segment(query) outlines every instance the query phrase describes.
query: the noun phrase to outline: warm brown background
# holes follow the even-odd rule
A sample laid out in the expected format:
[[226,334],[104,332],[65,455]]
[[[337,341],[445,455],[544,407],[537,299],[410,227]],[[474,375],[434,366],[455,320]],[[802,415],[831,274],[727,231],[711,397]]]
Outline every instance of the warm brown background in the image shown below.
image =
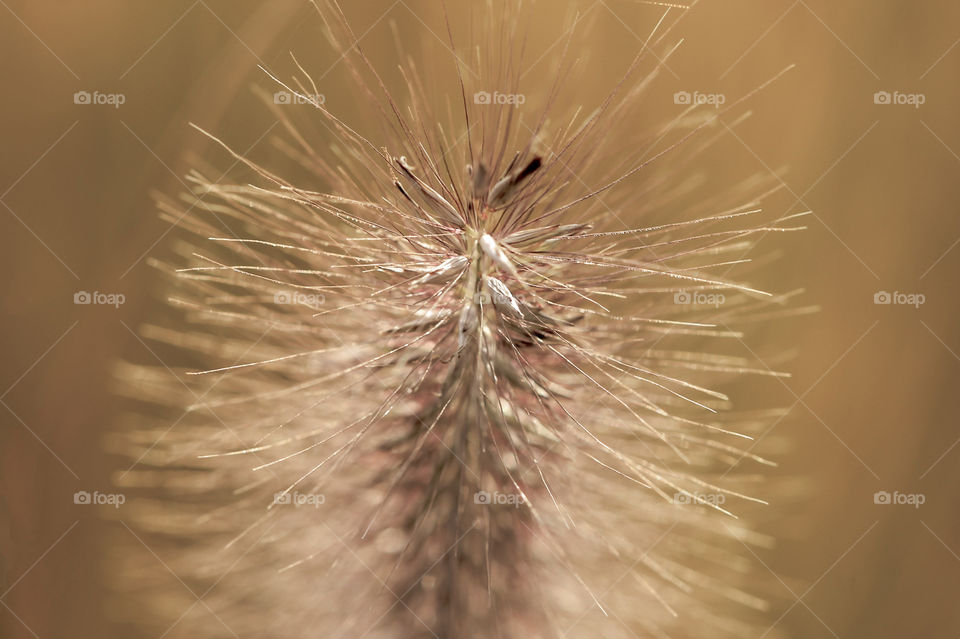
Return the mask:
[[[798,67],[749,104],[756,115],[722,143],[723,162],[705,168],[724,177],[789,168],[784,175],[790,210],[813,209],[807,233],[769,243],[787,252],[762,283],[780,290],[807,288],[804,303],[821,305],[820,314],[782,322],[765,332],[796,351],[790,380],[747,387],[793,409],[774,431],[792,442],[776,474],[807,480],[806,494],[773,502],[767,527],[781,541],[759,558],[783,581],[770,596],[795,603],[777,625],[799,637],[955,637],[960,635],[960,452],[956,402],[960,369],[957,276],[960,259],[960,125],[960,8],[955,2],[788,0],[703,2],[681,22],[686,42],[656,89],[665,115],[676,111],[670,96],[677,89],[740,95],[791,63]],[[155,216],[149,191],[177,192],[188,151],[201,151],[206,143],[185,124],[191,121],[227,136],[241,150],[254,143],[273,123],[246,91],[250,82],[272,87],[254,65],[283,65],[286,51],[308,52],[319,36],[315,16],[303,0],[169,0],[153,3],[112,0],[1,0],[0,5],[0,136],[0,218],[3,331],[0,420],[0,625],[2,637],[111,637],[99,582],[105,527],[93,509],[73,505],[75,490],[108,490],[108,477],[119,462],[101,452],[100,439],[116,412],[106,384],[115,357],[150,359],[131,332],[158,304],[153,271],[139,258],[161,251],[166,225]],[[597,14],[604,55],[629,57],[664,8],[619,0],[583,4]],[[375,1],[351,7],[360,33],[387,10],[411,42],[432,38],[423,23],[437,25],[436,3]],[[122,292],[128,301],[120,309],[72,304],[76,290]],[[74,105],[71,95],[78,90],[125,93],[123,107]],[[874,305],[877,290],[925,294],[921,308]],[[925,494],[922,508],[873,504],[876,490]],[[925,94],[923,107],[873,104],[876,90]],[[374,51],[387,33],[385,20],[365,40]]]

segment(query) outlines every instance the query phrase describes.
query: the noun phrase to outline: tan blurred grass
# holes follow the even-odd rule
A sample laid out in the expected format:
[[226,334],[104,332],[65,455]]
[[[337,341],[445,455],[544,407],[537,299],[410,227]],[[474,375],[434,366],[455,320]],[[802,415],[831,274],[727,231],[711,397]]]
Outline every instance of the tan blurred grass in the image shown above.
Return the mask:
[[[673,113],[672,91],[685,90],[741,95],[791,63],[798,67],[749,103],[756,115],[730,133],[704,168],[716,182],[786,167],[784,210],[814,210],[807,233],[763,242],[785,254],[757,283],[781,290],[807,288],[804,302],[820,304],[822,312],[763,329],[796,350],[791,379],[746,388],[794,408],[774,432],[791,440],[777,474],[808,479],[811,487],[803,497],[773,502],[768,531],[780,539],[779,547],[759,558],[783,580],[783,591],[770,594],[796,603],[778,624],[800,637],[956,636],[960,625],[953,598],[960,586],[957,418],[951,394],[960,378],[960,342],[955,285],[960,249],[949,250],[960,236],[958,91],[960,8],[951,4],[788,2],[741,1],[701,5],[682,22],[683,45],[656,87],[651,118]],[[75,490],[107,490],[109,473],[120,463],[101,452],[99,440],[115,413],[106,382],[114,357],[152,357],[130,332],[156,309],[152,273],[140,256],[161,253],[166,226],[154,214],[148,191],[177,192],[188,154],[201,152],[205,142],[186,125],[195,121],[245,150],[272,125],[246,89],[249,82],[271,87],[254,66],[284,66],[287,49],[320,69],[334,64],[317,45],[319,30],[305,2],[185,2],[145,5],[103,0],[89,3],[11,2],[1,7],[4,86],[0,179],[4,274],[4,427],[0,440],[0,546],[4,586],[0,622],[9,636],[118,636],[103,616],[100,580],[106,526],[71,501]],[[607,35],[590,56],[615,60],[631,56],[662,8],[619,0],[605,0],[589,10]],[[435,7],[410,1],[394,5],[389,14],[415,46],[439,17]],[[390,3],[372,2],[353,8],[359,33],[373,24],[368,49],[384,63],[390,62],[387,22],[375,23]],[[123,292],[128,300],[119,310],[72,304],[76,290]],[[77,90],[122,91],[129,99],[120,109],[73,104]],[[921,509],[873,504],[875,490],[924,493],[927,501]],[[874,292],[923,292],[927,302],[919,308],[874,305]],[[873,104],[878,90],[924,93],[922,108]],[[157,557],[158,577],[175,580],[165,569]],[[533,39],[548,44],[547,25]],[[338,94],[334,71],[328,92]]]

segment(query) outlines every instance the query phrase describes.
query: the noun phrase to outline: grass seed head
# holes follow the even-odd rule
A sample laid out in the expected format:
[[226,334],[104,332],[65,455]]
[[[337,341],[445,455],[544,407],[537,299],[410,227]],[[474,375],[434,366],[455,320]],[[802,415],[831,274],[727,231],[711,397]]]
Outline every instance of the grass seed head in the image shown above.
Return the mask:
[[[764,460],[752,454],[748,434],[777,418],[773,413],[737,413],[720,387],[733,376],[774,373],[735,355],[711,355],[709,344],[741,336],[740,325],[770,313],[787,296],[772,296],[731,278],[757,238],[793,228],[784,220],[757,222],[769,185],[753,179],[681,210],[670,203],[691,200],[684,170],[730,111],[690,109],[670,124],[638,130],[638,106],[670,49],[667,25],[651,36],[651,46],[666,51],[660,62],[646,49],[627,65],[621,80],[588,111],[564,98],[573,68],[568,39],[553,79],[521,75],[514,51],[479,45],[474,57],[451,36],[447,46],[475,64],[458,61],[448,79],[424,77],[411,56],[399,68],[405,91],[391,93],[335,2],[316,7],[375,119],[354,121],[315,99],[306,118],[330,130],[329,146],[300,132],[287,108],[269,104],[287,131],[277,144],[300,174],[285,177],[231,150],[253,183],[226,184],[195,171],[188,203],[160,202],[164,214],[194,236],[179,246],[184,259],[170,302],[180,323],[146,326],[142,334],[182,357],[180,369],[128,366],[123,374],[130,396],[153,406],[119,441],[137,462],[118,480],[145,495],[132,508],[137,531],[210,610],[183,617],[168,636],[325,636],[382,637],[743,636],[765,604],[751,592],[756,583],[742,544],[765,542],[731,515],[753,498],[741,491]],[[511,3],[470,23],[479,42],[518,42],[528,3]],[[142,595],[169,621],[191,603],[190,596],[141,579]],[[320,92],[301,68],[301,80],[279,85],[306,101]],[[481,99],[494,84],[523,103]],[[660,150],[654,143],[668,134],[676,139]],[[665,26],[680,11],[665,5]],[[706,296],[718,304],[685,303]]]

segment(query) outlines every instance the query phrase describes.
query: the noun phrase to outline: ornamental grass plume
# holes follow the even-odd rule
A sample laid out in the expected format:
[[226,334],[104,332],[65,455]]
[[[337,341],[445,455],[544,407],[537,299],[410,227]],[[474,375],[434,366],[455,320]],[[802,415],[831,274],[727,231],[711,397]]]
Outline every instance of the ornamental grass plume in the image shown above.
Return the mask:
[[[196,637],[677,637],[743,637],[765,620],[756,566],[744,546],[766,541],[734,516],[755,494],[766,461],[753,454],[750,436],[778,417],[778,411],[738,412],[720,388],[738,376],[777,374],[713,346],[741,337],[743,327],[783,312],[786,297],[757,290],[734,276],[749,271],[749,251],[764,234],[793,230],[792,216],[770,220],[760,205],[776,186],[755,176],[710,197],[698,192],[696,156],[725,132],[718,119],[736,120],[744,98],[717,108],[689,105],[671,122],[653,125],[644,118],[644,98],[674,47],[666,43],[679,9],[666,6],[654,33],[605,96],[578,95],[578,78],[592,71],[571,53],[592,36],[586,22],[564,33],[551,76],[522,74],[523,26],[543,5],[496,2],[475,8],[465,36],[455,36],[450,19],[434,60],[400,53],[398,69],[376,68],[335,0],[316,5],[330,40],[356,83],[350,100],[326,100],[298,62],[295,80],[261,92],[282,128],[272,148],[276,169],[219,144],[225,161],[238,163],[247,179],[230,183],[193,171],[194,192],[179,201],[160,200],[163,215],[179,227],[167,319],[142,327],[141,336],[165,352],[164,366],[126,365],[121,375],[127,395],[139,402],[137,425],[118,435],[117,444],[136,461],[118,480],[134,498],[124,515],[134,549],[122,552],[125,596],[154,612],[133,634]],[[284,91],[299,108],[271,100],[274,91]],[[422,72],[444,59],[449,73]],[[178,579],[156,571],[158,557]]]

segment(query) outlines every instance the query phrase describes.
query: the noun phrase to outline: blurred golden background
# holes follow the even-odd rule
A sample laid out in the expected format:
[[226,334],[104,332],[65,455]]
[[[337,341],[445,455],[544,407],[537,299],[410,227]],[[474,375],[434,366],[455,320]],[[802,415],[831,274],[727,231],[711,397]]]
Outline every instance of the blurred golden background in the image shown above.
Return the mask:
[[[729,131],[701,168],[716,182],[774,171],[784,182],[783,213],[812,209],[807,232],[762,241],[782,256],[756,283],[779,291],[806,288],[801,304],[819,304],[821,312],[764,325],[761,337],[791,350],[790,379],[748,383],[743,390],[792,409],[770,434],[790,443],[776,453],[778,477],[805,482],[805,490],[780,500],[771,494],[764,531],[779,539],[776,548],[751,556],[777,577],[772,599],[784,601],[776,627],[797,637],[955,637],[960,635],[960,499],[960,436],[954,399],[960,380],[960,328],[956,287],[960,255],[960,125],[960,6],[950,2],[703,1],[684,16],[675,33],[686,40],[652,89],[650,115],[663,120],[677,113],[675,91],[741,96],[790,65],[797,66],[747,103],[754,116]],[[315,13],[305,0],[169,0],[159,3],[0,0],[3,150],[0,167],[4,342],[0,400],[0,626],[4,637],[120,637],[108,614],[102,573],[110,537],[96,510],[73,503],[76,491],[109,491],[110,476],[123,462],[103,452],[102,439],[116,419],[109,381],[116,358],[150,359],[133,331],[163,302],[147,257],[161,254],[170,227],[157,216],[150,192],[178,193],[191,158],[199,154],[222,170],[230,163],[187,123],[196,123],[242,150],[264,143],[275,122],[250,93],[251,84],[273,91],[273,83],[256,65],[290,74],[289,50],[318,69],[333,68]],[[439,2],[374,0],[349,4],[347,12],[370,54],[389,64],[391,21],[414,50],[443,31]],[[667,7],[624,0],[583,2],[583,15],[596,22],[597,45],[589,63],[631,59]],[[558,4],[541,1],[545,19],[534,39],[543,49],[560,36]],[[74,304],[79,291],[123,294],[120,306]],[[341,75],[332,74],[323,91],[346,108],[351,100]],[[876,503],[878,491],[922,496],[923,505]],[[547,52],[530,70],[548,74],[554,57]],[[176,581],[156,556],[157,575]],[[464,15],[459,5],[450,8],[453,24]]]

